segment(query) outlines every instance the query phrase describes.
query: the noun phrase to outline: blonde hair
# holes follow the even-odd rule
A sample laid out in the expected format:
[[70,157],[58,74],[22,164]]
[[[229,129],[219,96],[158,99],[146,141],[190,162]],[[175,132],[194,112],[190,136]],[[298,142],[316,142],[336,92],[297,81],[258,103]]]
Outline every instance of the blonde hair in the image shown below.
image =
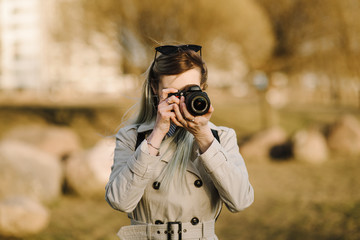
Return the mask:
[[[136,124],[148,123],[155,120],[157,113],[158,97],[154,91],[155,89],[157,91],[162,76],[169,75],[175,75],[183,73],[191,69],[198,67],[201,72],[201,78],[200,82],[204,89],[207,87],[207,68],[205,63],[202,59],[200,55],[191,50],[185,50],[169,55],[162,54],[154,60],[147,71],[147,77],[143,85],[143,92],[138,115],[135,121]],[[193,137],[189,132],[182,128],[177,127],[175,134],[171,138],[171,144],[173,144],[176,150],[172,158],[159,177],[163,179],[161,181],[162,185],[166,190],[175,175],[180,182],[184,179],[188,162],[191,156],[193,145]]]

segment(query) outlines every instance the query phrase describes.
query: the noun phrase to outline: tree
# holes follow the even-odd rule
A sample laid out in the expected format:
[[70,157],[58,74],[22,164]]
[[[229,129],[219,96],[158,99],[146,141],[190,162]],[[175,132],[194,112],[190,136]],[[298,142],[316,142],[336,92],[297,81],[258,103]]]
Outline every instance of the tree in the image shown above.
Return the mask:
[[[86,24],[99,31],[103,30],[103,26],[110,23],[115,24],[121,44],[126,48],[128,41],[128,37],[129,32],[143,45],[147,56],[153,56],[153,46],[165,43],[182,43],[187,42],[202,44],[205,50],[212,45],[213,39],[222,38],[227,42],[241,45],[241,55],[243,55],[251,67],[256,68],[261,67],[269,58],[272,54],[274,43],[274,39],[271,27],[268,19],[262,8],[254,0],[244,0],[242,1],[230,0],[225,3],[213,0],[204,0],[184,1],[176,0],[172,1],[154,0],[150,1],[136,0],[104,0],[100,1],[92,0],[79,0],[83,7],[85,14]],[[221,62],[225,60],[227,56],[214,56],[209,60]]]

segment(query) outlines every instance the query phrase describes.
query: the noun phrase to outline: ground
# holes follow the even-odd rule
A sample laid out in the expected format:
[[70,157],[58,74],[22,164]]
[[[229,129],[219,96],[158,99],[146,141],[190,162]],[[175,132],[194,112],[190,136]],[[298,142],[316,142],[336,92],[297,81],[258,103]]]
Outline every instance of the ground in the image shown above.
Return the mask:
[[[255,201],[252,206],[239,213],[230,213],[225,206],[216,224],[216,231],[219,239],[235,240],[240,239],[292,239],[342,239],[351,240],[360,239],[360,181],[358,175],[360,167],[359,157],[336,154],[332,152],[328,160],[320,165],[314,165],[292,159],[279,162],[268,159],[245,159],[251,182],[255,191]],[[22,238],[26,240],[46,240],[91,239],[98,240],[117,239],[116,233],[121,226],[130,224],[126,214],[111,209],[104,199],[87,199],[81,198],[72,193],[67,193],[49,206],[51,213],[51,221],[49,227],[38,235]],[[219,100],[214,103],[215,109],[213,120],[216,124],[230,126],[236,129],[240,140],[262,128],[264,123],[261,119],[262,115],[259,105],[256,101],[231,100],[219,95],[211,98]],[[98,139],[105,135],[114,131],[119,124],[118,118],[123,114],[124,107],[119,107],[117,114],[108,109],[97,108],[84,115],[74,110],[72,118],[65,117],[63,122],[76,130],[80,134],[85,146],[90,146]],[[300,128],[315,124],[323,126],[332,122],[341,114],[349,111],[343,108],[310,107],[302,108],[294,106],[285,109],[271,112],[267,119],[267,124],[276,123],[284,127],[290,134]],[[4,108],[0,111],[1,127],[0,135],[10,127],[20,124],[34,123],[49,124],[50,119],[46,119],[37,111],[27,111],[23,109],[21,115],[11,108]]]

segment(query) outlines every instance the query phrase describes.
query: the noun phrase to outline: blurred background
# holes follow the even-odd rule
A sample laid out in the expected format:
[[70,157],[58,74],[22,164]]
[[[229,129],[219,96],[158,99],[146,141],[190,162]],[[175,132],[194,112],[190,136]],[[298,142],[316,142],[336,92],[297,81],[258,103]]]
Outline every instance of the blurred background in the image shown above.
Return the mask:
[[360,181],[358,177],[360,161],[360,2],[356,0],[241,0],[147,1],[129,0],[0,0],[0,239],[118,239],[115,235],[119,228],[130,223],[125,214],[111,209],[104,200],[104,188],[110,173],[114,144],[113,136],[129,117],[138,101],[145,72],[154,58],[154,47],[164,44],[198,44],[203,46],[202,55],[209,68],[209,94],[215,109],[212,120],[215,124],[228,126],[236,130],[241,153],[244,157],[255,192],[255,203],[242,213],[232,214],[225,207],[216,225],[219,239],[360,239]]

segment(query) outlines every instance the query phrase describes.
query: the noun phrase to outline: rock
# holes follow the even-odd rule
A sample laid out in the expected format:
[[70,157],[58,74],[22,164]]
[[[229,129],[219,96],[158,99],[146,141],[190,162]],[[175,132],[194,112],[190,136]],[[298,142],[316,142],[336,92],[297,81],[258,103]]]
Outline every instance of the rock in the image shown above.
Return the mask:
[[360,155],[360,123],[354,116],[350,115],[346,115],[339,119],[330,129],[328,139],[328,144],[330,148],[336,151],[343,153],[354,155]]
[[99,197],[103,198],[105,191],[105,186],[109,178],[113,161],[113,156],[115,145],[115,139],[105,139],[98,142],[92,149],[85,151],[81,152],[70,157],[67,161],[65,169],[65,173],[67,182],[70,188],[77,192],[80,196],[87,197]]
[[61,159],[68,157],[72,153],[80,150],[81,146],[79,138],[75,132],[69,128],[65,127],[49,126],[31,125],[26,126],[20,126],[13,129],[8,132],[4,134],[4,139],[15,140],[22,141],[33,145],[47,152],[55,155]]
[[287,160],[291,159],[293,156],[293,145],[292,141],[288,141],[281,144],[275,145],[270,149],[270,153],[269,153],[272,160],[280,161]]
[[293,151],[295,159],[312,163],[317,164],[322,163],[326,161],[328,156],[328,149],[326,140],[322,133],[316,129],[312,128],[305,130],[301,130],[296,133],[293,138]]
[[0,201],[0,236],[9,237],[22,237],[30,235],[39,233],[48,226],[50,217],[47,209],[42,205],[38,202],[32,199],[24,197],[11,197]]
[[286,131],[279,127],[273,127],[268,129],[267,129],[256,134],[247,142],[246,142],[240,147],[240,151],[244,158],[269,158],[270,150],[273,146],[285,143],[287,140],[287,136]]
[[61,164],[59,159],[28,144],[21,142],[8,140],[0,142],[0,199],[12,195],[22,195],[42,201],[49,202],[54,200],[60,196],[63,177]]

